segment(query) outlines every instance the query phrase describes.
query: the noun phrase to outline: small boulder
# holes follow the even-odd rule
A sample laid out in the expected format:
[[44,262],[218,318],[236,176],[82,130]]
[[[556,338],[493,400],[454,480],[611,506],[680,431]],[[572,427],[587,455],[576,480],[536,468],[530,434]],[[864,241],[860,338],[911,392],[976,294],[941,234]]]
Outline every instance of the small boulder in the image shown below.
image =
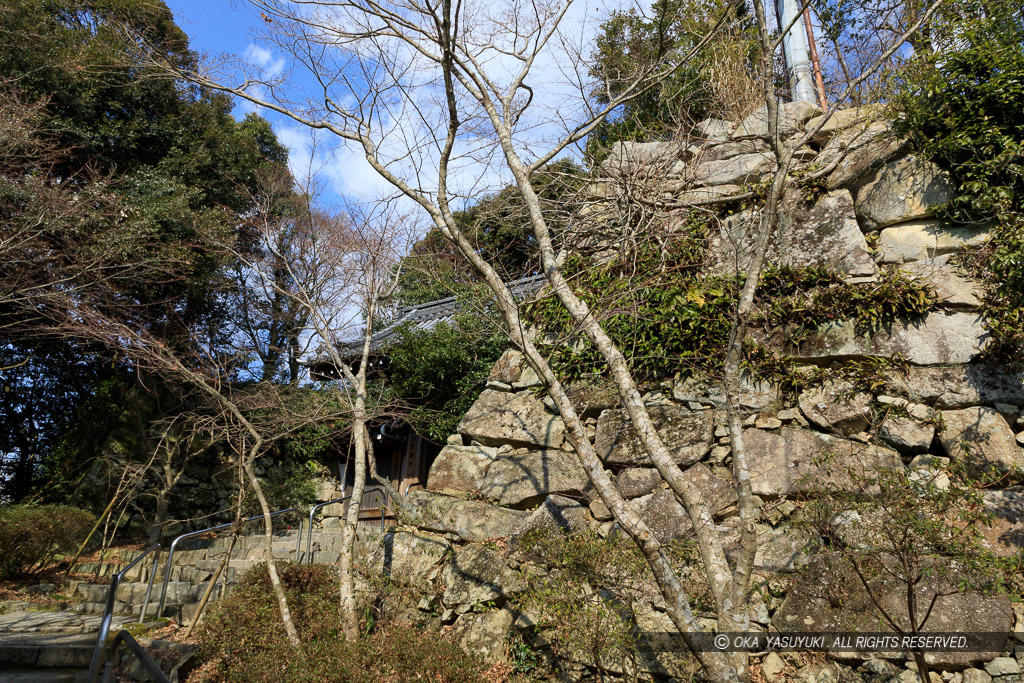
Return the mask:
[[620,471],[616,479],[617,489],[622,496],[627,499],[637,498],[651,493],[662,481],[660,473],[654,468],[631,467]]
[[983,290],[981,283],[964,277],[950,264],[938,259],[928,259],[902,265],[899,270],[913,280],[930,287],[934,293],[938,304],[946,308],[964,310],[975,310],[980,307]]
[[849,382],[828,381],[821,385],[802,392],[798,399],[798,404],[805,417],[817,427],[843,436],[847,436],[864,430],[868,427],[872,395],[858,390]]

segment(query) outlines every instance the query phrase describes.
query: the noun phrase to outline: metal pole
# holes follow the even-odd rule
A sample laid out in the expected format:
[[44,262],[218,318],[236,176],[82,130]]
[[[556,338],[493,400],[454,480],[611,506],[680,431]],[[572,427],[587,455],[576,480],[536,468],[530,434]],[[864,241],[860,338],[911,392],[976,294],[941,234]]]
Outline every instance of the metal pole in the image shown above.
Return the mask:
[[145,618],[155,578],[160,550],[156,550],[150,572],[150,575],[143,603],[140,613],[139,623],[145,623]]
[[809,7],[805,7],[803,13],[803,19],[809,47],[809,51],[818,97],[819,106],[823,109],[828,109],[828,104],[823,81],[820,63],[815,40],[813,28],[811,21]]
[[791,99],[795,102],[801,101],[814,103],[816,99],[814,91],[808,46],[805,32],[796,29],[795,25],[799,19],[802,8],[801,0],[777,0],[777,10],[782,29],[785,33],[783,40],[783,46],[788,66],[791,90]]

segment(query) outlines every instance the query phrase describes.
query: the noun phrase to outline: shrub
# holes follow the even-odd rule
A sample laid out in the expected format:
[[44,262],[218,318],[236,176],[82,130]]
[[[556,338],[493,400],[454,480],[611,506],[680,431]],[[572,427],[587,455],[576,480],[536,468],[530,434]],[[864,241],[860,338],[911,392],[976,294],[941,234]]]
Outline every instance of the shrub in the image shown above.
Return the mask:
[[995,222],[994,239],[973,261],[976,273],[989,283],[985,315],[993,336],[987,352],[990,357],[1019,364],[1024,346],[1024,216],[1020,210],[1024,199],[1024,109],[1020,106],[1024,93],[1024,1],[966,0],[942,13],[942,20],[933,28],[934,38],[945,49],[918,55],[899,84],[893,102],[899,132],[908,136],[924,153],[948,168],[957,186],[957,198],[944,209],[949,217],[967,223]]
[[396,341],[389,348],[391,386],[401,398],[415,405],[406,418],[417,432],[440,443],[455,430],[458,423],[482,390],[491,367],[508,345],[507,338],[500,334],[485,320],[459,315],[450,323],[442,323],[430,330],[407,328],[401,330]]
[[381,627],[355,642],[345,641],[340,629],[337,599],[337,578],[329,567],[281,563],[279,567],[294,620],[302,641],[301,653],[296,653],[288,644],[265,566],[260,566],[247,573],[235,591],[217,604],[197,632],[201,659],[207,663],[202,681],[266,681],[275,683],[326,680],[356,683],[411,680],[467,682],[482,680],[485,668],[481,662],[433,634],[398,626]]
[[45,568],[53,559],[56,553],[75,550],[96,519],[91,513],[74,507],[59,505],[12,505],[0,507],[0,578],[6,578],[19,574],[30,574]]

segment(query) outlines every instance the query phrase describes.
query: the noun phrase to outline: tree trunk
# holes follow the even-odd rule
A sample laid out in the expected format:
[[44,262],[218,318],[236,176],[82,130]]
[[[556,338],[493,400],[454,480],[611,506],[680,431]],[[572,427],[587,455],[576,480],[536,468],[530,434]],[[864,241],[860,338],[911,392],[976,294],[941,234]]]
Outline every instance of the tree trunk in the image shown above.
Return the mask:
[[250,456],[245,459],[244,469],[262,510],[264,516],[265,546],[266,563],[271,583],[276,597],[288,640],[292,648],[299,648],[301,643],[291,615],[283,585],[280,579],[272,550],[273,534],[271,511],[268,504],[252,465],[252,456],[258,451],[259,441],[250,451]]
[[359,637],[359,621],[355,590],[354,571],[354,554],[359,512],[366,479],[366,438],[365,420],[356,418],[352,430],[355,454],[354,483],[343,530],[341,553],[339,565],[339,604],[342,629],[347,639],[354,640]]

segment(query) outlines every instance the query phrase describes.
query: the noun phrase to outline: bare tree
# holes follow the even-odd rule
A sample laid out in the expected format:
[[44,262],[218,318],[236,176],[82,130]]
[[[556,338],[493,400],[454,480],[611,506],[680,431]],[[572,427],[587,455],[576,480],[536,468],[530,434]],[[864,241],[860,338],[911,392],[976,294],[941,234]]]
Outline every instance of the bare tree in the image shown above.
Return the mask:
[[[749,679],[747,654],[700,652],[690,635],[701,630],[689,597],[661,542],[615,487],[558,375],[530,336],[520,306],[493,263],[484,258],[453,215],[463,202],[479,193],[487,177],[511,178],[525,205],[538,254],[538,266],[554,296],[607,365],[624,408],[644,450],[691,521],[713,601],[718,630],[748,631],[747,600],[756,551],[756,526],[760,511],[752,491],[738,403],[741,352],[769,239],[779,226],[779,209],[797,148],[807,143],[854,90],[878,71],[934,12],[934,3],[851,81],[813,129],[784,142],[779,135],[779,107],[771,78],[782,39],[770,31],[762,2],[753,0],[763,63],[763,96],[776,168],[753,240],[754,251],[737,305],[725,363],[727,409],[740,523],[740,551],[735,562],[728,561],[706,495],[685,477],[656,430],[626,356],[602,326],[590,305],[573,290],[566,278],[533,180],[541,168],[581,141],[616,108],[661,81],[711,43],[734,3],[688,54],[670,53],[638,69],[624,88],[620,80],[604,106],[593,107],[587,64],[565,20],[572,3],[514,1],[486,9],[446,0],[437,3],[344,1],[329,3],[256,0],[252,3],[265,15],[273,44],[309,70],[323,90],[307,100],[324,104],[304,107],[284,99],[283,84],[264,81],[252,74],[235,86],[221,72],[176,73],[200,84],[234,94],[315,129],[328,130],[359,150],[378,175],[422,210],[490,288],[513,343],[537,373],[565,423],[568,439],[600,498],[643,553],[666,602],[668,614],[713,680],[736,681]],[[548,88],[551,74],[558,69],[575,86],[578,100]]]
[[[356,205],[334,215],[308,207],[309,224],[292,237],[297,247],[291,255],[280,250],[280,226],[273,222],[264,223],[262,238],[265,249],[274,256],[272,269],[260,268],[261,263],[248,263],[256,278],[275,296],[281,296],[303,310],[303,316],[339,381],[333,384],[333,393],[347,409],[348,434],[352,445],[354,484],[343,527],[339,567],[339,600],[341,624],[347,638],[358,638],[359,627],[354,578],[354,553],[360,505],[366,485],[368,462],[372,466],[367,424],[383,407],[369,395],[368,380],[371,375],[371,351],[375,323],[385,315],[387,302],[396,285],[397,241],[407,222],[388,201],[363,207]],[[281,287],[277,269],[283,270],[291,287]],[[347,351],[343,348],[357,333],[360,341]]]

